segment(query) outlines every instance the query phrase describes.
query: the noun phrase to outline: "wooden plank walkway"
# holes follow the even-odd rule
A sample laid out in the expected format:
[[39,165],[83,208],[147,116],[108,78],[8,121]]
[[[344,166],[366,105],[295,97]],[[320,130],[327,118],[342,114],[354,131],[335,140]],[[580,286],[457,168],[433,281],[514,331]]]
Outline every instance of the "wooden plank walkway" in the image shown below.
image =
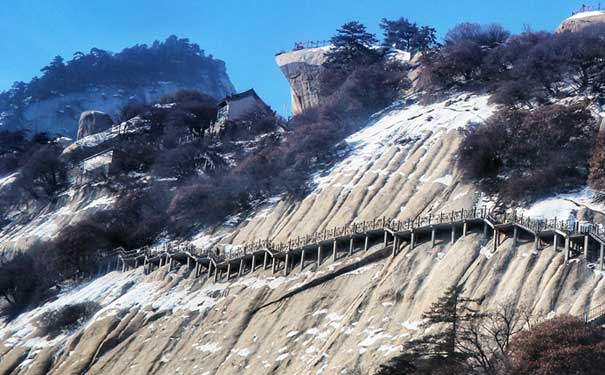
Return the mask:
[[[210,249],[199,249],[189,243],[165,246],[160,250],[151,251],[148,247],[132,250],[116,249],[113,254],[116,266],[124,271],[143,266],[146,274],[166,266],[170,272],[178,265],[186,265],[191,270],[195,270],[195,278],[204,275],[216,282],[227,281],[261,270],[271,269],[272,273],[282,273],[286,275],[297,266],[301,271],[310,264],[316,264],[316,270],[329,255],[335,260],[359,252],[368,251],[370,247],[380,243],[386,248],[391,247],[393,257],[406,245],[413,249],[421,242],[430,242],[432,247],[436,246],[438,234],[442,239],[446,233],[450,244],[472,231],[481,231],[486,240],[491,234],[494,252],[509,237],[515,246],[522,242],[532,242],[535,250],[550,246],[556,251],[563,251],[566,265],[570,259],[582,257],[588,261],[598,261],[599,270],[604,270],[605,233],[597,225],[573,223],[563,220],[551,219],[547,220],[535,219],[515,214],[496,214],[483,207],[437,214],[401,221],[384,217],[296,237],[284,242],[275,242],[264,240],[246,243],[227,254],[220,254]],[[585,313],[585,322],[590,323],[605,320],[605,304]]]

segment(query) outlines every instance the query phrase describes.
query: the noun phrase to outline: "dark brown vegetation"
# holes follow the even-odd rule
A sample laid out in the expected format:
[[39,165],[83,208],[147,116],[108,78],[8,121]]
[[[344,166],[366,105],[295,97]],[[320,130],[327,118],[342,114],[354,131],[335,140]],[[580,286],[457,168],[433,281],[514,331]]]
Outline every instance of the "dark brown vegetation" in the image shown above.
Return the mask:
[[461,165],[470,177],[479,180],[483,188],[490,193],[499,193],[504,200],[533,199],[545,194],[576,187],[585,183],[589,172],[588,163],[594,148],[597,129],[595,121],[585,103],[567,106],[557,105],[545,105],[534,110],[516,109],[502,109],[481,126],[475,127],[465,139],[461,148]]
[[48,335],[52,337],[56,337],[60,334],[77,328],[90,319],[100,308],[100,304],[90,301],[67,305],[61,307],[55,310],[52,310],[45,313],[40,317],[41,326],[39,328],[42,336]]
[[541,322],[532,317],[528,310],[511,304],[504,305],[487,312],[479,312],[480,302],[463,296],[463,286],[457,286],[449,289],[425,314],[425,328],[432,327],[432,332],[437,332],[407,343],[400,354],[381,367],[377,375],[429,374],[526,375],[547,375],[600,374],[605,363],[605,332],[604,328],[587,325],[581,320],[570,316],[564,316]]
[[582,321],[572,316],[563,316],[542,323],[527,331],[522,331],[514,337],[507,353],[508,367],[504,373],[511,375],[570,375],[574,374],[593,375],[602,374],[605,367],[605,329],[586,324]]
[[453,88],[488,90],[494,93],[492,98],[495,102],[509,106],[534,106],[549,102],[551,99],[571,96],[581,93],[601,93],[605,84],[605,77],[603,73],[605,65],[605,41],[602,37],[603,25],[597,25],[579,32],[556,34],[529,31],[512,36],[498,25],[481,26],[476,24],[462,24],[449,31],[445,38],[446,44],[442,47],[424,55],[421,79],[421,88],[431,95]]

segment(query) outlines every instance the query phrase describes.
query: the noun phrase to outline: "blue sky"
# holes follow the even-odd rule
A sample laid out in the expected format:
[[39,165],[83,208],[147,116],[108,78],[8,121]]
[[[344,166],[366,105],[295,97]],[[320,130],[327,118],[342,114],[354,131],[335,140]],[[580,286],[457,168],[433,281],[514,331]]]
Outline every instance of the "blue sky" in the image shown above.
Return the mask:
[[457,0],[373,0],[328,0],[318,1],[255,0],[173,1],[155,0],[12,0],[9,5],[0,8],[0,91],[8,89],[13,81],[30,79],[57,54],[69,59],[75,51],[87,51],[94,47],[114,51],[139,43],[150,43],[157,39],[164,39],[171,34],[188,38],[210,53],[226,62],[229,75],[237,90],[241,91],[253,87],[275,109],[282,113],[289,112],[289,96],[287,83],[272,59],[277,51],[290,49],[295,41],[321,40],[330,38],[338,26],[350,20],[358,20],[367,25],[370,31],[379,33],[378,24],[381,18],[406,17],[421,24],[432,25],[442,35],[452,26],[461,22],[500,23],[513,32],[520,32],[526,24],[537,30],[552,30],[575,9],[581,5],[582,1],[558,0],[515,0],[501,1]]

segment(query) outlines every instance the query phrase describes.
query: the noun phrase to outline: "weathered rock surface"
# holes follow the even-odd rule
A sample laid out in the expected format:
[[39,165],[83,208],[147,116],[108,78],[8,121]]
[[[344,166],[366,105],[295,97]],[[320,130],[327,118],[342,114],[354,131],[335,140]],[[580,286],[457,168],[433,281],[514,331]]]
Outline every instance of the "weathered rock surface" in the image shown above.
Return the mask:
[[[372,374],[378,365],[399,352],[401,344],[424,333],[421,324],[422,314],[451,284],[464,282],[468,296],[483,300],[481,306],[492,309],[505,302],[529,307],[537,318],[567,313],[580,316],[587,307],[603,303],[604,275],[589,268],[586,260],[578,259],[565,266],[562,253],[549,246],[535,252],[531,241],[524,239],[515,247],[509,238],[495,252],[477,227],[451,245],[448,233],[441,233],[434,249],[425,237],[415,249],[405,247],[394,259],[377,243],[366,253],[359,249],[352,256],[335,260],[328,256],[319,269],[310,261],[302,271],[297,266],[288,277],[261,270],[236,280],[220,283],[208,282],[205,275],[196,280],[184,264],[177,272],[166,273],[166,268],[145,276],[141,268],[123,273],[115,272],[65,292],[56,300],[25,314],[0,328],[0,371],[21,374],[294,374],[341,374],[344,370]],[[467,125],[485,120],[493,111],[487,97],[464,94],[429,106],[414,104],[404,107],[398,105],[378,116],[372,124],[345,140],[351,150],[343,160],[315,180],[314,192],[300,202],[278,197],[238,223],[217,231],[200,233],[193,241],[200,247],[212,246],[217,242],[238,244],[248,240],[270,238],[278,240],[384,215],[404,219],[425,213],[467,208],[480,203],[483,198],[474,185],[463,180],[455,157]],[[39,336],[36,327],[43,312],[91,299],[104,306],[93,319],[77,330],[53,339]],[[84,197],[73,198],[84,203]]]
[[291,110],[293,116],[315,106],[319,103],[319,77],[321,66],[325,60],[325,53],[331,47],[321,47],[319,48],[312,48],[282,53],[275,57],[276,62],[289,82],[291,93]]
[[[154,103],[162,96],[180,89],[191,89],[200,91],[218,100],[236,91],[226,74],[218,77],[200,77],[199,82],[192,82],[188,84],[173,82],[151,82],[144,86],[131,88],[127,90],[123,88],[108,86],[90,88],[80,92],[69,93],[30,103],[26,106],[23,115],[24,121],[37,131],[43,131],[53,134],[60,134],[74,139],[77,133],[79,116],[84,111],[92,109],[104,112],[117,119],[121,108],[131,102]],[[2,126],[2,113],[0,113],[0,126]]]
[[[26,314],[0,331],[0,373],[13,366],[15,374],[148,374],[340,374],[344,370],[373,373],[379,364],[399,352],[402,343],[421,334],[422,313],[454,282],[464,282],[469,296],[482,300],[482,306],[496,307],[506,303],[530,306],[534,314],[542,318],[556,314],[581,314],[588,305],[602,302],[603,275],[588,270],[584,261],[564,266],[562,253],[553,251],[551,246],[535,253],[531,241],[513,248],[510,238],[493,254],[490,245],[478,230],[450,246],[447,234],[439,239],[434,249],[426,241],[414,250],[406,248],[396,257],[380,256],[380,246],[374,246],[367,254],[360,250],[352,257],[334,261],[328,260],[317,270],[311,264],[302,272],[296,269],[287,278],[261,271],[233,282],[216,284],[192,277],[183,265],[178,273],[166,273],[166,268],[144,277],[141,269],[124,273],[114,272],[66,294],[45,308],[51,308],[88,299],[100,300],[104,307],[93,319],[76,332],[52,340],[38,337],[35,327],[41,310]],[[338,274],[343,266],[351,267],[350,273]],[[54,353],[54,361],[49,361],[49,353]],[[363,260],[375,255],[373,262]],[[309,284],[322,278],[324,282]]]
[[91,110],[92,111],[86,111],[81,113],[78,126],[77,137],[78,140],[84,137],[91,135],[110,129],[113,124],[112,118],[107,114],[103,112]]
[[558,27],[556,31],[557,33],[566,32],[575,32],[580,31],[592,25],[605,23],[605,11],[591,11],[579,13],[567,19],[561,23]]

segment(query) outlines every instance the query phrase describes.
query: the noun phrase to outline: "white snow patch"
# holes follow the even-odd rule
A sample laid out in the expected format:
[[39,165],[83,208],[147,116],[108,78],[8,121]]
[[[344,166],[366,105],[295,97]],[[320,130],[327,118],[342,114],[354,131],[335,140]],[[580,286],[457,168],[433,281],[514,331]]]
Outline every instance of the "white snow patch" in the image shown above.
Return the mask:
[[194,348],[200,351],[204,352],[215,353],[221,350],[223,348],[216,342],[209,342],[211,343],[207,343],[199,345],[194,346]]
[[[335,176],[344,175],[350,175],[365,170],[364,166],[373,165],[376,160],[381,157],[389,147],[407,147],[401,144],[401,140],[417,139],[432,133],[435,141],[448,131],[465,127],[474,122],[482,122],[493,113],[494,107],[488,103],[488,95],[482,95],[462,94],[457,97],[449,100],[429,105],[412,104],[400,109],[387,110],[368,126],[345,140],[351,150],[351,154],[344,160],[336,164],[328,174],[319,175],[313,180],[316,185],[315,194],[319,194],[323,188],[336,186]],[[451,178],[443,177],[435,181],[446,184],[451,183]],[[389,171],[379,171],[384,174]]]
[[595,194],[590,188],[586,187],[574,193],[560,194],[545,199],[539,200],[523,211],[524,214],[530,217],[535,218],[551,219],[556,217],[565,220],[569,217],[572,212],[584,206],[593,210],[605,213],[605,205],[598,203],[594,203]]
[[598,11],[587,11],[578,13],[567,19],[569,20],[574,20],[586,18],[595,17],[605,15],[605,11],[596,10]]

